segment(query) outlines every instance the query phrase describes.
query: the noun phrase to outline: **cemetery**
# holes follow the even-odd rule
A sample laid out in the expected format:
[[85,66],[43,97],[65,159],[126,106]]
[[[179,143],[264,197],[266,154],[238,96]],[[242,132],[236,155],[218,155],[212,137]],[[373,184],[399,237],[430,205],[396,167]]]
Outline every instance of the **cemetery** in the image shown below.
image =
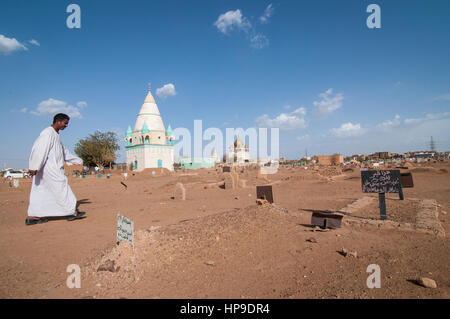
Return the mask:
[[[40,225],[25,228],[21,212],[26,210],[32,179],[21,179],[17,185],[5,179],[0,185],[1,223],[0,297],[5,298],[444,298],[449,298],[448,235],[450,225],[447,214],[450,208],[448,161],[394,165],[389,164],[372,167],[355,166],[349,169],[339,165],[280,166],[276,174],[266,174],[257,166],[218,165],[210,168],[170,171],[164,168],[145,169],[141,171],[109,170],[101,174],[72,174],[68,176],[70,185],[77,196],[79,208],[89,212],[88,217],[69,223],[64,219],[56,219]],[[366,286],[367,267],[372,264],[380,265],[382,290]],[[65,284],[69,274],[65,269],[72,264],[79,265],[81,270],[81,288],[70,288]],[[432,279],[437,288],[427,288],[419,284]]]

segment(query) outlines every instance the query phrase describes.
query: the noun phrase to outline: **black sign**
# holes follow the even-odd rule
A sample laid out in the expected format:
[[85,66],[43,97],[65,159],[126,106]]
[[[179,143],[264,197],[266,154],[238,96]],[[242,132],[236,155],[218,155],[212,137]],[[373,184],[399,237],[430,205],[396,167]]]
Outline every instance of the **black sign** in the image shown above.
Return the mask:
[[273,203],[273,196],[272,189],[272,185],[269,185],[265,186],[258,186],[256,187],[257,193],[257,199],[264,199],[268,201],[269,203]]
[[400,170],[369,170],[367,171],[361,171],[362,192],[367,193],[399,193],[401,189],[400,176]]
[[231,168],[228,166],[224,166],[223,169],[224,174],[226,172],[231,172]]
[[401,173],[401,183],[402,187],[406,188],[410,188],[414,187],[412,175],[410,172],[406,172],[408,173]]

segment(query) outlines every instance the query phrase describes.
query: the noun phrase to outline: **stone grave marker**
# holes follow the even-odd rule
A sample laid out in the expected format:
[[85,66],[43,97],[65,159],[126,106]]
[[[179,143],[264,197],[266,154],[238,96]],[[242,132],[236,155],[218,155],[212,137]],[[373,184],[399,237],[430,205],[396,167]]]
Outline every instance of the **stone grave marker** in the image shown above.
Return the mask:
[[313,211],[311,219],[311,223],[312,225],[321,227],[325,229],[326,228],[340,228],[343,216],[344,215],[326,211]]
[[182,183],[178,182],[175,187],[174,194],[174,199],[177,200],[185,200],[186,192],[184,185]]
[[400,174],[401,186],[400,190],[399,195],[400,200],[404,200],[404,197],[402,189],[405,188],[412,188],[414,187],[413,180],[411,172],[405,172],[407,173],[402,173]]
[[274,203],[273,198],[272,185],[265,185],[263,186],[258,186],[256,187],[257,195],[256,193],[257,199],[262,199],[266,200],[270,203]]
[[234,179],[230,172],[226,172],[228,173],[224,173],[224,185],[225,189],[233,189],[235,188]]
[[120,243],[121,241],[125,241],[130,243],[131,246],[134,250],[134,224],[132,221],[125,217],[120,214],[118,214],[117,231],[117,243]]

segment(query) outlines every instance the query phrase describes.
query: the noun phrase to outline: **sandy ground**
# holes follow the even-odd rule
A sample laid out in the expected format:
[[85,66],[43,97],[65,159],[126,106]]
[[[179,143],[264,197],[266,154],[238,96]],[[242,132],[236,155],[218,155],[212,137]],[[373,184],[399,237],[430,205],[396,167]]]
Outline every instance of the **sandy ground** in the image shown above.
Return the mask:
[[[450,163],[426,163],[411,169],[415,187],[404,189],[405,201],[400,201],[397,194],[386,194],[388,222],[379,221],[377,194],[362,194],[359,168],[343,172],[339,169],[280,168],[278,174],[261,176],[253,169],[238,170],[239,178],[246,180],[246,188],[224,189],[219,186],[224,176],[219,170],[211,169],[172,173],[129,173],[126,181],[114,170],[111,178],[89,176],[85,179],[69,177],[69,182],[79,202],[79,210],[88,212],[86,218],[74,221],[52,220],[44,224],[25,226],[31,180],[20,180],[19,188],[10,187],[7,181],[0,182],[0,298],[333,298],[450,298],[450,253],[448,236],[450,225],[448,214],[450,210]],[[310,227],[311,215],[314,210],[326,210],[345,213],[341,228],[323,232]],[[117,213],[130,218],[135,224],[135,250],[126,243],[116,244]],[[256,185],[273,185],[274,204],[256,205]],[[372,264],[379,265],[381,272],[381,288],[368,289],[366,282],[368,277],[367,267]],[[81,288],[68,289],[66,283],[70,263],[81,267]],[[176,182],[182,182],[186,190],[186,201],[172,199]],[[424,288],[415,283],[420,276],[436,280],[437,288]],[[96,271],[107,260],[114,261],[117,271]],[[356,257],[341,255],[342,248],[357,252]]]

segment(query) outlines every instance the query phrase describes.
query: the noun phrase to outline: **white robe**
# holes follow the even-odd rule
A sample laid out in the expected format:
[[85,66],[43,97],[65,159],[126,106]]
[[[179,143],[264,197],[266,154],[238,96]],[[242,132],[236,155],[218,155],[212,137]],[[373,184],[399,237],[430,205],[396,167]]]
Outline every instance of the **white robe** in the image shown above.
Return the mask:
[[50,126],[42,131],[40,135],[34,143],[29,160],[29,170],[37,170],[37,174],[33,177],[32,186],[30,194],[30,201],[28,209],[28,216],[42,217],[59,216],[65,216],[73,214],[76,208],[76,198],[68,184],[67,178],[64,174],[64,161],[69,165],[82,163],[81,159],[71,154],[61,143],[59,134]]

